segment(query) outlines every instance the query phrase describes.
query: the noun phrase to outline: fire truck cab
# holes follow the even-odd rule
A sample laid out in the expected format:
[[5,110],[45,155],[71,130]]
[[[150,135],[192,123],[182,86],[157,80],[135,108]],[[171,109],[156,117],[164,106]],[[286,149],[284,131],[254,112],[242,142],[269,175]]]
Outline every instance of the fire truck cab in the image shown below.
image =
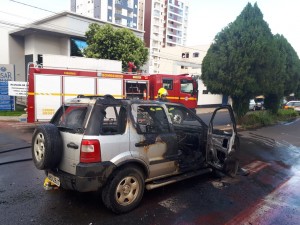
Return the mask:
[[191,77],[186,74],[181,75],[159,74],[151,74],[150,77],[150,99],[157,100],[157,95],[159,88],[164,87],[168,91],[168,95],[167,99],[171,102],[180,103],[191,109],[195,109],[197,106],[198,88],[197,81]]

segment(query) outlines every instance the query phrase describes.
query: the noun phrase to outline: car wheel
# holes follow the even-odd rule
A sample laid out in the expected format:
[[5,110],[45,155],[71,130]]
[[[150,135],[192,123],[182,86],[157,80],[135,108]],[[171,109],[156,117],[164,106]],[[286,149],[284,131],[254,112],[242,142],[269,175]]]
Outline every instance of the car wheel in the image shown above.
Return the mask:
[[128,212],[135,208],[140,202],[143,196],[145,184],[144,183],[144,175],[140,170],[135,167],[128,167],[121,170],[116,171],[111,179],[105,186],[102,191],[102,199],[105,206],[110,209],[114,212],[118,214]]
[[36,167],[41,170],[51,169],[56,167],[60,161],[62,156],[62,142],[60,134],[56,126],[52,124],[45,124],[37,126],[33,134],[32,143],[32,155],[33,161]]

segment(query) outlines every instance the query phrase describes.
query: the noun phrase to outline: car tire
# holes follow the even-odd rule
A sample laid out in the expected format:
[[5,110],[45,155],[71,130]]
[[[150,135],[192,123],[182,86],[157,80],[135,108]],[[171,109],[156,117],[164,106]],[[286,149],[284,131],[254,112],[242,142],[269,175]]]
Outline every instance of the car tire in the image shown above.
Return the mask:
[[129,212],[138,206],[143,196],[145,186],[144,181],[144,176],[142,172],[138,168],[134,167],[126,167],[121,170],[117,170],[112,176],[108,183],[104,187],[102,191],[102,200],[105,206],[110,209],[116,214]]
[[61,159],[62,155],[62,140],[59,131],[55,125],[51,124],[44,124],[36,127],[36,128],[33,134],[32,141],[32,155],[33,161],[37,169],[44,170],[55,168],[59,163]]

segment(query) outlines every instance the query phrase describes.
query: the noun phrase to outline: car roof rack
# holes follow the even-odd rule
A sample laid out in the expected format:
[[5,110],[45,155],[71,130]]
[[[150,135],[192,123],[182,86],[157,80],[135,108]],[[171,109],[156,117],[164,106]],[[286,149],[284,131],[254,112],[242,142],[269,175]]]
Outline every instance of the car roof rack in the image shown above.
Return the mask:
[[114,96],[108,94],[104,95],[85,95],[81,94],[76,96],[78,97],[76,98],[82,98],[97,99],[97,98],[104,99],[113,99],[111,100],[115,99]]

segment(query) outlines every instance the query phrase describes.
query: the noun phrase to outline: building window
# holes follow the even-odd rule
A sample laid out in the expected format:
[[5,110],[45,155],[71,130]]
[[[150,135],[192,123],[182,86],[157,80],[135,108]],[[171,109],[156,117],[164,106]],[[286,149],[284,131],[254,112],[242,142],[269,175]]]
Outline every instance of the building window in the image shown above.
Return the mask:
[[208,90],[203,90],[202,94],[203,93],[204,94],[208,94],[209,93]]
[[189,53],[187,52],[183,53],[182,54],[182,58],[189,58]]
[[70,40],[71,46],[71,56],[81,56],[82,58],[83,54],[83,49],[87,47],[87,44],[85,40],[75,38],[71,38]]
[[199,52],[194,52],[193,55],[194,58],[198,58],[199,56]]

